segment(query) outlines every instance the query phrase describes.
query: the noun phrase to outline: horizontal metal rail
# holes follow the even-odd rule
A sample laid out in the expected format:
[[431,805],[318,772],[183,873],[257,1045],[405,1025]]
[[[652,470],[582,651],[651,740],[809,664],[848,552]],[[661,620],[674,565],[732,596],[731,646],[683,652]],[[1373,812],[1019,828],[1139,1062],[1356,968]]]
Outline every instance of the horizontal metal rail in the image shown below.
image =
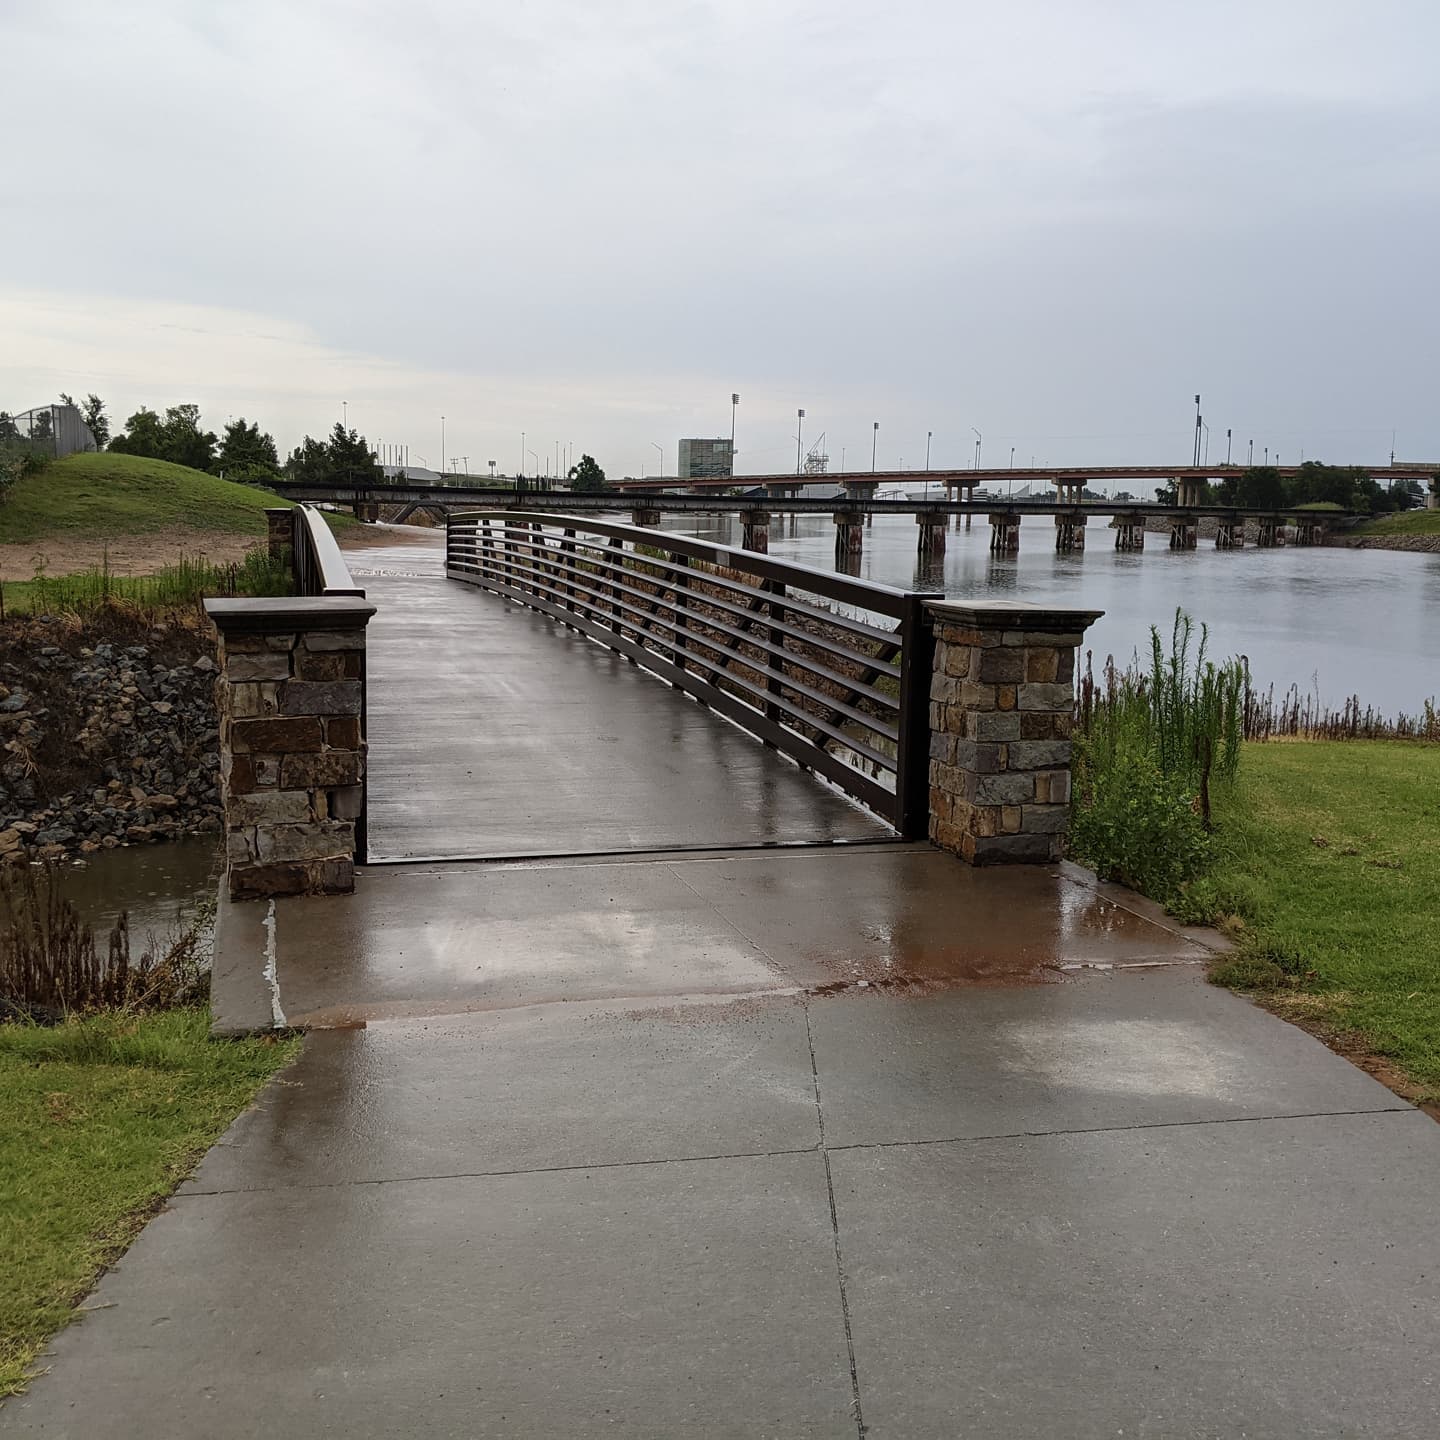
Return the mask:
[[924,835],[928,810],[928,691],[933,648],[922,602],[932,598],[672,533],[570,515],[503,510],[453,514],[447,520],[447,576],[481,586],[542,612],[647,668],[849,793],[908,836]]
[[337,542],[322,512],[307,503],[295,507],[294,526],[292,540],[293,569],[296,593],[305,596],[364,596],[365,592],[353,579]]

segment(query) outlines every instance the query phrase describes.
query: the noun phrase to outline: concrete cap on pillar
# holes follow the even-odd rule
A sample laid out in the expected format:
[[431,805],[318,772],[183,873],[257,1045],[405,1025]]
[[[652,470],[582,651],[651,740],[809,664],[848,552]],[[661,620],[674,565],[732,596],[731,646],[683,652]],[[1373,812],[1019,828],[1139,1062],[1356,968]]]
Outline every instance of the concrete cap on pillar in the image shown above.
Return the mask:
[[926,608],[937,621],[974,627],[1072,632],[1086,628],[1107,613],[1102,610],[1061,609],[1029,602],[1011,601],[987,603],[934,601],[926,603]]
[[364,629],[377,607],[361,598],[347,596],[212,598],[204,600],[204,610],[221,633],[286,633],[300,629]]

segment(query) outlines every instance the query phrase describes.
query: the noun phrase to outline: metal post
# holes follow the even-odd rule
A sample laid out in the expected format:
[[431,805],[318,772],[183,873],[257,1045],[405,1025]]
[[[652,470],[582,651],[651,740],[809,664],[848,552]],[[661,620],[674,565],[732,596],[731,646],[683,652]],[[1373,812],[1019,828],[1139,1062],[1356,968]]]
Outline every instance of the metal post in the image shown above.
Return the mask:
[[879,423],[878,420],[873,423],[872,446],[872,474],[876,472],[876,456],[878,444],[878,435]]
[[894,824],[905,839],[923,839],[929,834],[929,755],[930,745],[929,706],[934,654],[934,635],[923,597],[911,594],[906,597],[900,624],[901,654],[896,786]]
[[[783,621],[784,610],[783,599],[787,592],[786,585],[779,581],[765,581],[764,587],[773,597],[767,608],[771,622]],[[767,655],[767,692],[779,698],[784,674],[782,658],[770,651]],[[769,642],[783,651],[784,632],[772,623],[768,630]],[[767,718],[779,725],[783,711],[777,702],[767,702],[765,712]]]
[[[675,619],[674,643],[672,649],[672,660],[684,672],[687,668],[686,662],[689,594],[688,557],[672,552],[668,557],[672,564],[682,568],[672,579],[675,597],[675,605],[678,612]],[[684,688],[677,682],[672,682],[676,688]]]

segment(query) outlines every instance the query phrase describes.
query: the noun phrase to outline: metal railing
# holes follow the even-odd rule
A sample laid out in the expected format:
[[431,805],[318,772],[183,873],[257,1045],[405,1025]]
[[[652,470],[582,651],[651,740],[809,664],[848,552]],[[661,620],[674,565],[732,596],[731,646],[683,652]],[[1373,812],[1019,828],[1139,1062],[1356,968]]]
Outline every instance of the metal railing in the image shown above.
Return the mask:
[[292,545],[295,594],[305,596],[364,596],[365,590],[355,584],[338,544],[322,512],[311,505],[298,505],[294,510]]
[[933,645],[924,603],[941,597],[899,590],[680,535],[578,516],[516,511],[484,511],[452,514],[447,521],[447,573],[541,611],[642,665],[849,793],[908,837],[924,837],[928,821],[928,707]]

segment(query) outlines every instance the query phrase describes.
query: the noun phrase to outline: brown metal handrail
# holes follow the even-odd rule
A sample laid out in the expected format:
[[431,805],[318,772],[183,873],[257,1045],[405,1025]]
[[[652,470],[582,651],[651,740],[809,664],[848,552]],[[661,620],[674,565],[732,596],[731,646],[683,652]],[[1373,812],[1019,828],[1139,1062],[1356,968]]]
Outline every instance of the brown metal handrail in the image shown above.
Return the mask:
[[307,596],[364,596],[365,590],[355,584],[338,544],[322,512],[312,505],[295,506],[292,542],[293,570],[296,594]]
[[941,597],[896,589],[681,535],[579,516],[515,511],[453,513],[447,520],[447,576],[483,587],[537,609],[644,666],[854,796],[910,838],[925,835],[928,815],[928,700],[933,647],[923,602]]

